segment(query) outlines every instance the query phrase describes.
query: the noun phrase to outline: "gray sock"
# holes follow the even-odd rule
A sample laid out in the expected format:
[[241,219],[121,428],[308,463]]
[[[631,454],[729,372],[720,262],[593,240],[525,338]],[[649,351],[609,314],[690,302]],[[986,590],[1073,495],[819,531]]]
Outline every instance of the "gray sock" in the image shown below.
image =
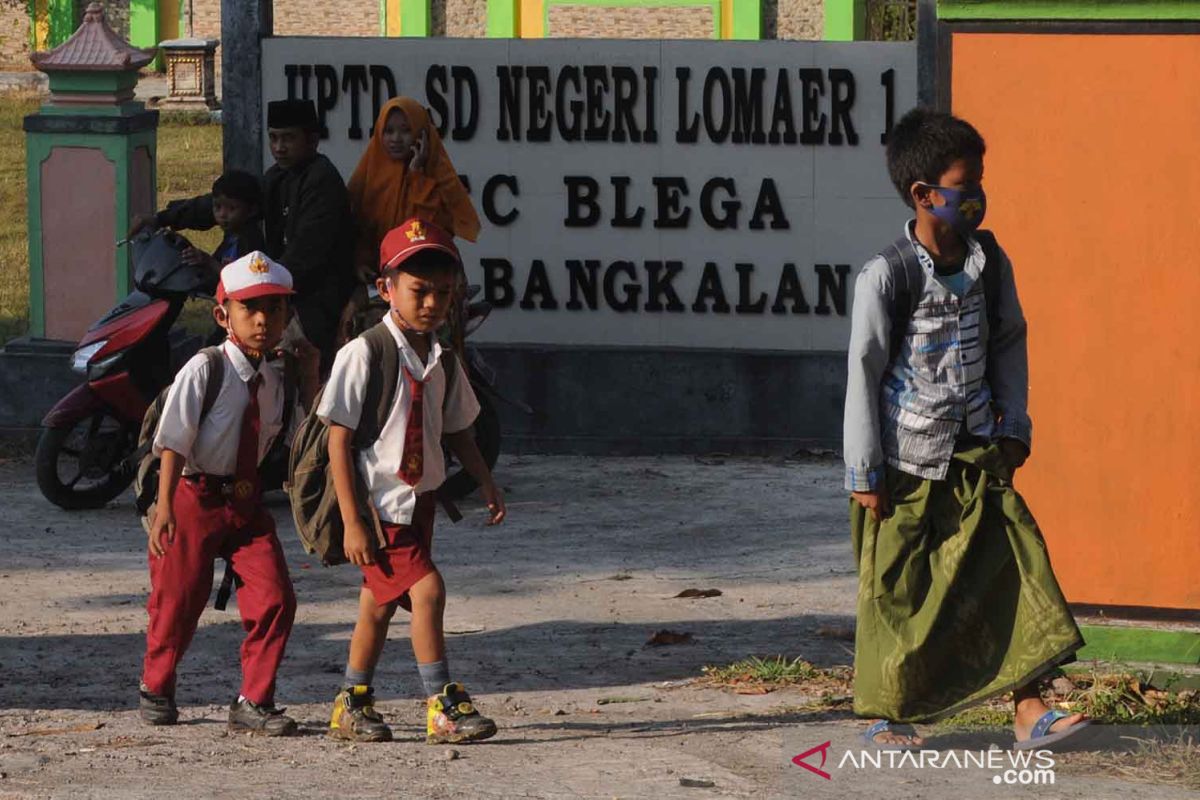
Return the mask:
[[354,669],[347,665],[344,675],[344,688],[351,688],[355,686],[370,686],[373,679],[373,669],[359,671]]
[[440,695],[445,685],[451,682],[446,659],[438,661],[426,664],[417,663],[419,673],[422,681],[426,696]]

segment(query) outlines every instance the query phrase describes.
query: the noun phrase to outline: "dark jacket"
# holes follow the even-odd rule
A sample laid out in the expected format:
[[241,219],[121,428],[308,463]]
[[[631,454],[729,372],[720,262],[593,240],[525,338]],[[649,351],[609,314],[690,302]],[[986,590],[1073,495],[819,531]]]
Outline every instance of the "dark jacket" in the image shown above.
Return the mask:
[[[353,234],[347,190],[340,174],[328,158],[319,154],[309,161],[286,171],[274,164],[263,176],[265,252],[292,272],[296,291],[295,306],[306,335],[322,352],[324,363],[332,359],[338,319],[354,285],[352,258]],[[211,194],[170,203],[157,217],[158,224],[173,228],[208,229],[214,225]]]
[[[211,255],[222,261],[222,267],[230,260],[236,259],[256,250],[266,252],[266,243],[259,223],[246,228],[241,234],[236,236],[226,233]],[[234,252],[226,253],[231,244],[235,246]]]

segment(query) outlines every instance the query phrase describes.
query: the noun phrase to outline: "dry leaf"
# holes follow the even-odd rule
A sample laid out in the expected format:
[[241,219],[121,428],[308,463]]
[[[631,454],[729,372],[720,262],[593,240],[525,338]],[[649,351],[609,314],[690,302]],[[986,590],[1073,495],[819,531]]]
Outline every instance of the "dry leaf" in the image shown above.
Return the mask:
[[17,732],[8,734],[11,737],[36,736],[43,736],[76,733],[82,733],[97,730],[103,727],[105,723],[101,722],[90,722],[63,728],[48,728]]
[[705,589],[687,588],[673,597],[678,598],[708,598],[722,596],[722,591],[714,588]]
[[682,644],[690,643],[694,641],[692,634],[685,632],[675,632],[663,629],[657,632],[646,642],[647,646],[656,646]]
[[764,686],[750,686],[742,685],[735,688],[735,693],[741,695],[767,695],[771,690]]
[[818,636],[825,638],[853,641],[855,638],[855,630],[853,627],[837,626],[827,626],[819,628],[816,632]]
[[649,699],[645,697],[616,696],[598,698],[597,705],[602,705],[628,703],[643,702]]

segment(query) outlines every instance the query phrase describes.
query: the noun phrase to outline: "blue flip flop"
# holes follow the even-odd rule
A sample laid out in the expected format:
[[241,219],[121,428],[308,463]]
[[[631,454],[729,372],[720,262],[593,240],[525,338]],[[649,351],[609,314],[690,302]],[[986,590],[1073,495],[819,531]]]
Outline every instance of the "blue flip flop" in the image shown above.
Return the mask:
[[1092,720],[1086,719],[1056,733],[1049,733],[1051,726],[1059,720],[1072,715],[1059,710],[1050,710],[1041,716],[1032,729],[1028,739],[1014,743],[1013,749],[1021,751],[1025,750],[1042,749],[1062,741],[1076,734],[1083,729],[1091,725]]
[[886,750],[918,751],[922,748],[917,745],[882,742],[877,742],[874,737],[882,733],[888,732],[903,736],[914,737],[918,735],[911,724],[895,723],[885,720],[880,720],[869,727],[861,736],[864,742],[875,749]]

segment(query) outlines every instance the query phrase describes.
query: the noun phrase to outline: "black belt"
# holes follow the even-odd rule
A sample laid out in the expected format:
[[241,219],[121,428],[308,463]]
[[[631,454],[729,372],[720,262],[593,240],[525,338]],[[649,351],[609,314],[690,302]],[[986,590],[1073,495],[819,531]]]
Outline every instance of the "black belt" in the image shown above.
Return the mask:
[[[202,473],[184,475],[183,479],[188,481],[197,487],[201,492],[219,494],[224,498],[231,499],[234,495],[236,481],[233,476],[221,476]],[[226,609],[228,601],[232,594],[235,583],[240,586],[241,582],[228,559],[225,559],[225,567],[223,577],[214,601],[214,608],[222,611]]]

